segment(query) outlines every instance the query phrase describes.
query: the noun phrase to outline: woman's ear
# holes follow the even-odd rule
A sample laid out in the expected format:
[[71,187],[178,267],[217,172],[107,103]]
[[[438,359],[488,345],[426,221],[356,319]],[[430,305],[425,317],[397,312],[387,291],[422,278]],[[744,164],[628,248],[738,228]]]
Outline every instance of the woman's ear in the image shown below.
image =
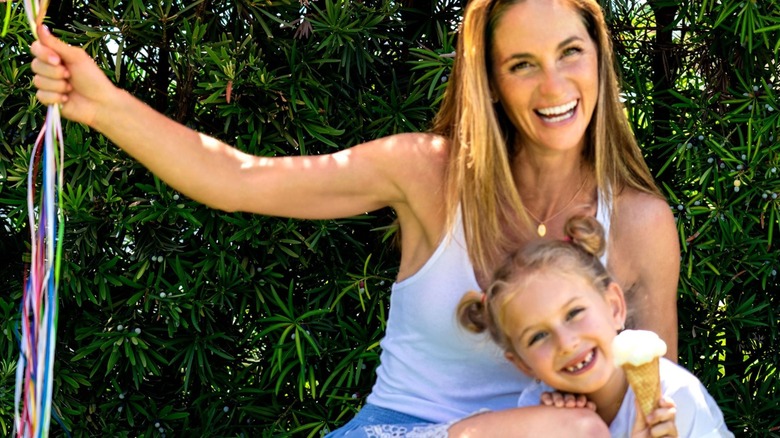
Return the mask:
[[532,369],[518,356],[512,352],[508,351],[505,354],[506,359],[513,363],[517,368],[528,376],[532,378],[536,378],[536,376]]
[[611,282],[604,293],[604,298],[610,309],[614,324],[616,330],[621,330],[625,328],[625,324],[627,313],[625,298],[621,287],[615,282]]
[[491,102],[495,104],[499,102],[499,99],[498,94],[491,85],[490,90],[490,96]]
[[499,96],[492,79],[488,80],[489,93],[491,101],[494,104],[499,102]]

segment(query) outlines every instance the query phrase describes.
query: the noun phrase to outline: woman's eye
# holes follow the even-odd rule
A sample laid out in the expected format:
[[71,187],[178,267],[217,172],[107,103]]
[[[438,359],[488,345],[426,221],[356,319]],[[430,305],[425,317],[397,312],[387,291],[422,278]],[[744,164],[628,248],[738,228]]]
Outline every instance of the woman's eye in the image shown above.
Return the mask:
[[530,68],[531,64],[529,62],[523,61],[512,65],[510,68],[513,71],[526,70],[524,69]]
[[566,57],[582,53],[583,50],[579,47],[568,47],[570,48],[566,48],[563,52],[563,56]]

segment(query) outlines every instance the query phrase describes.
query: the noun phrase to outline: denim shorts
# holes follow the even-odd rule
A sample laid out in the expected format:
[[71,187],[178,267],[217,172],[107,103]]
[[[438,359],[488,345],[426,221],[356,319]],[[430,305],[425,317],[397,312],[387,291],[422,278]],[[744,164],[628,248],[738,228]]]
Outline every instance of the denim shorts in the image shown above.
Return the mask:
[[434,423],[406,414],[372,405],[367,403],[350,422],[342,427],[328,434],[325,438],[394,438],[398,437],[415,438],[447,438],[447,431],[452,423]]

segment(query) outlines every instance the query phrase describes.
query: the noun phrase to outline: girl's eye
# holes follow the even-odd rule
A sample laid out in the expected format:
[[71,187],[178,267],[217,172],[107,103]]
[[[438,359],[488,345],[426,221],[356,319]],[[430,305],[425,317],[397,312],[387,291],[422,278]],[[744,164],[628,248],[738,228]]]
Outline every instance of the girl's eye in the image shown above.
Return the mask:
[[579,314],[585,310],[585,309],[581,307],[577,307],[572,309],[567,313],[567,320],[570,320],[574,318]]
[[527,345],[531,346],[545,338],[548,334],[544,332],[536,332],[529,340]]

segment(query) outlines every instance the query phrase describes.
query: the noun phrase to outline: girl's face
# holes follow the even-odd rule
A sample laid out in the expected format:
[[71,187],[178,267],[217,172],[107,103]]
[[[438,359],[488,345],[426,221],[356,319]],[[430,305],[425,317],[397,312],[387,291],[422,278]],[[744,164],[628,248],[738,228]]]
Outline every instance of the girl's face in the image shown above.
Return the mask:
[[509,118],[520,133],[519,138],[523,147],[540,148],[544,150],[581,150],[584,146],[585,134],[593,113],[598,95],[598,49],[588,33],[578,12],[564,2],[551,0],[527,0],[510,6],[499,20],[494,31],[492,53],[492,92],[500,101]]
[[505,291],[513,294],[503,309],[504,327],[514,351],[506,353],[508,359],[514,363],[520,370],[558,390],[566,392],[588,394],[606,387],[608,383],[617,381],[611,346],[613,339],[625,320],[625,304],[621,288],[613,282],[603,294],[598,291],[586,280],[570,274],[547,270],[530,274],[518,291]]

